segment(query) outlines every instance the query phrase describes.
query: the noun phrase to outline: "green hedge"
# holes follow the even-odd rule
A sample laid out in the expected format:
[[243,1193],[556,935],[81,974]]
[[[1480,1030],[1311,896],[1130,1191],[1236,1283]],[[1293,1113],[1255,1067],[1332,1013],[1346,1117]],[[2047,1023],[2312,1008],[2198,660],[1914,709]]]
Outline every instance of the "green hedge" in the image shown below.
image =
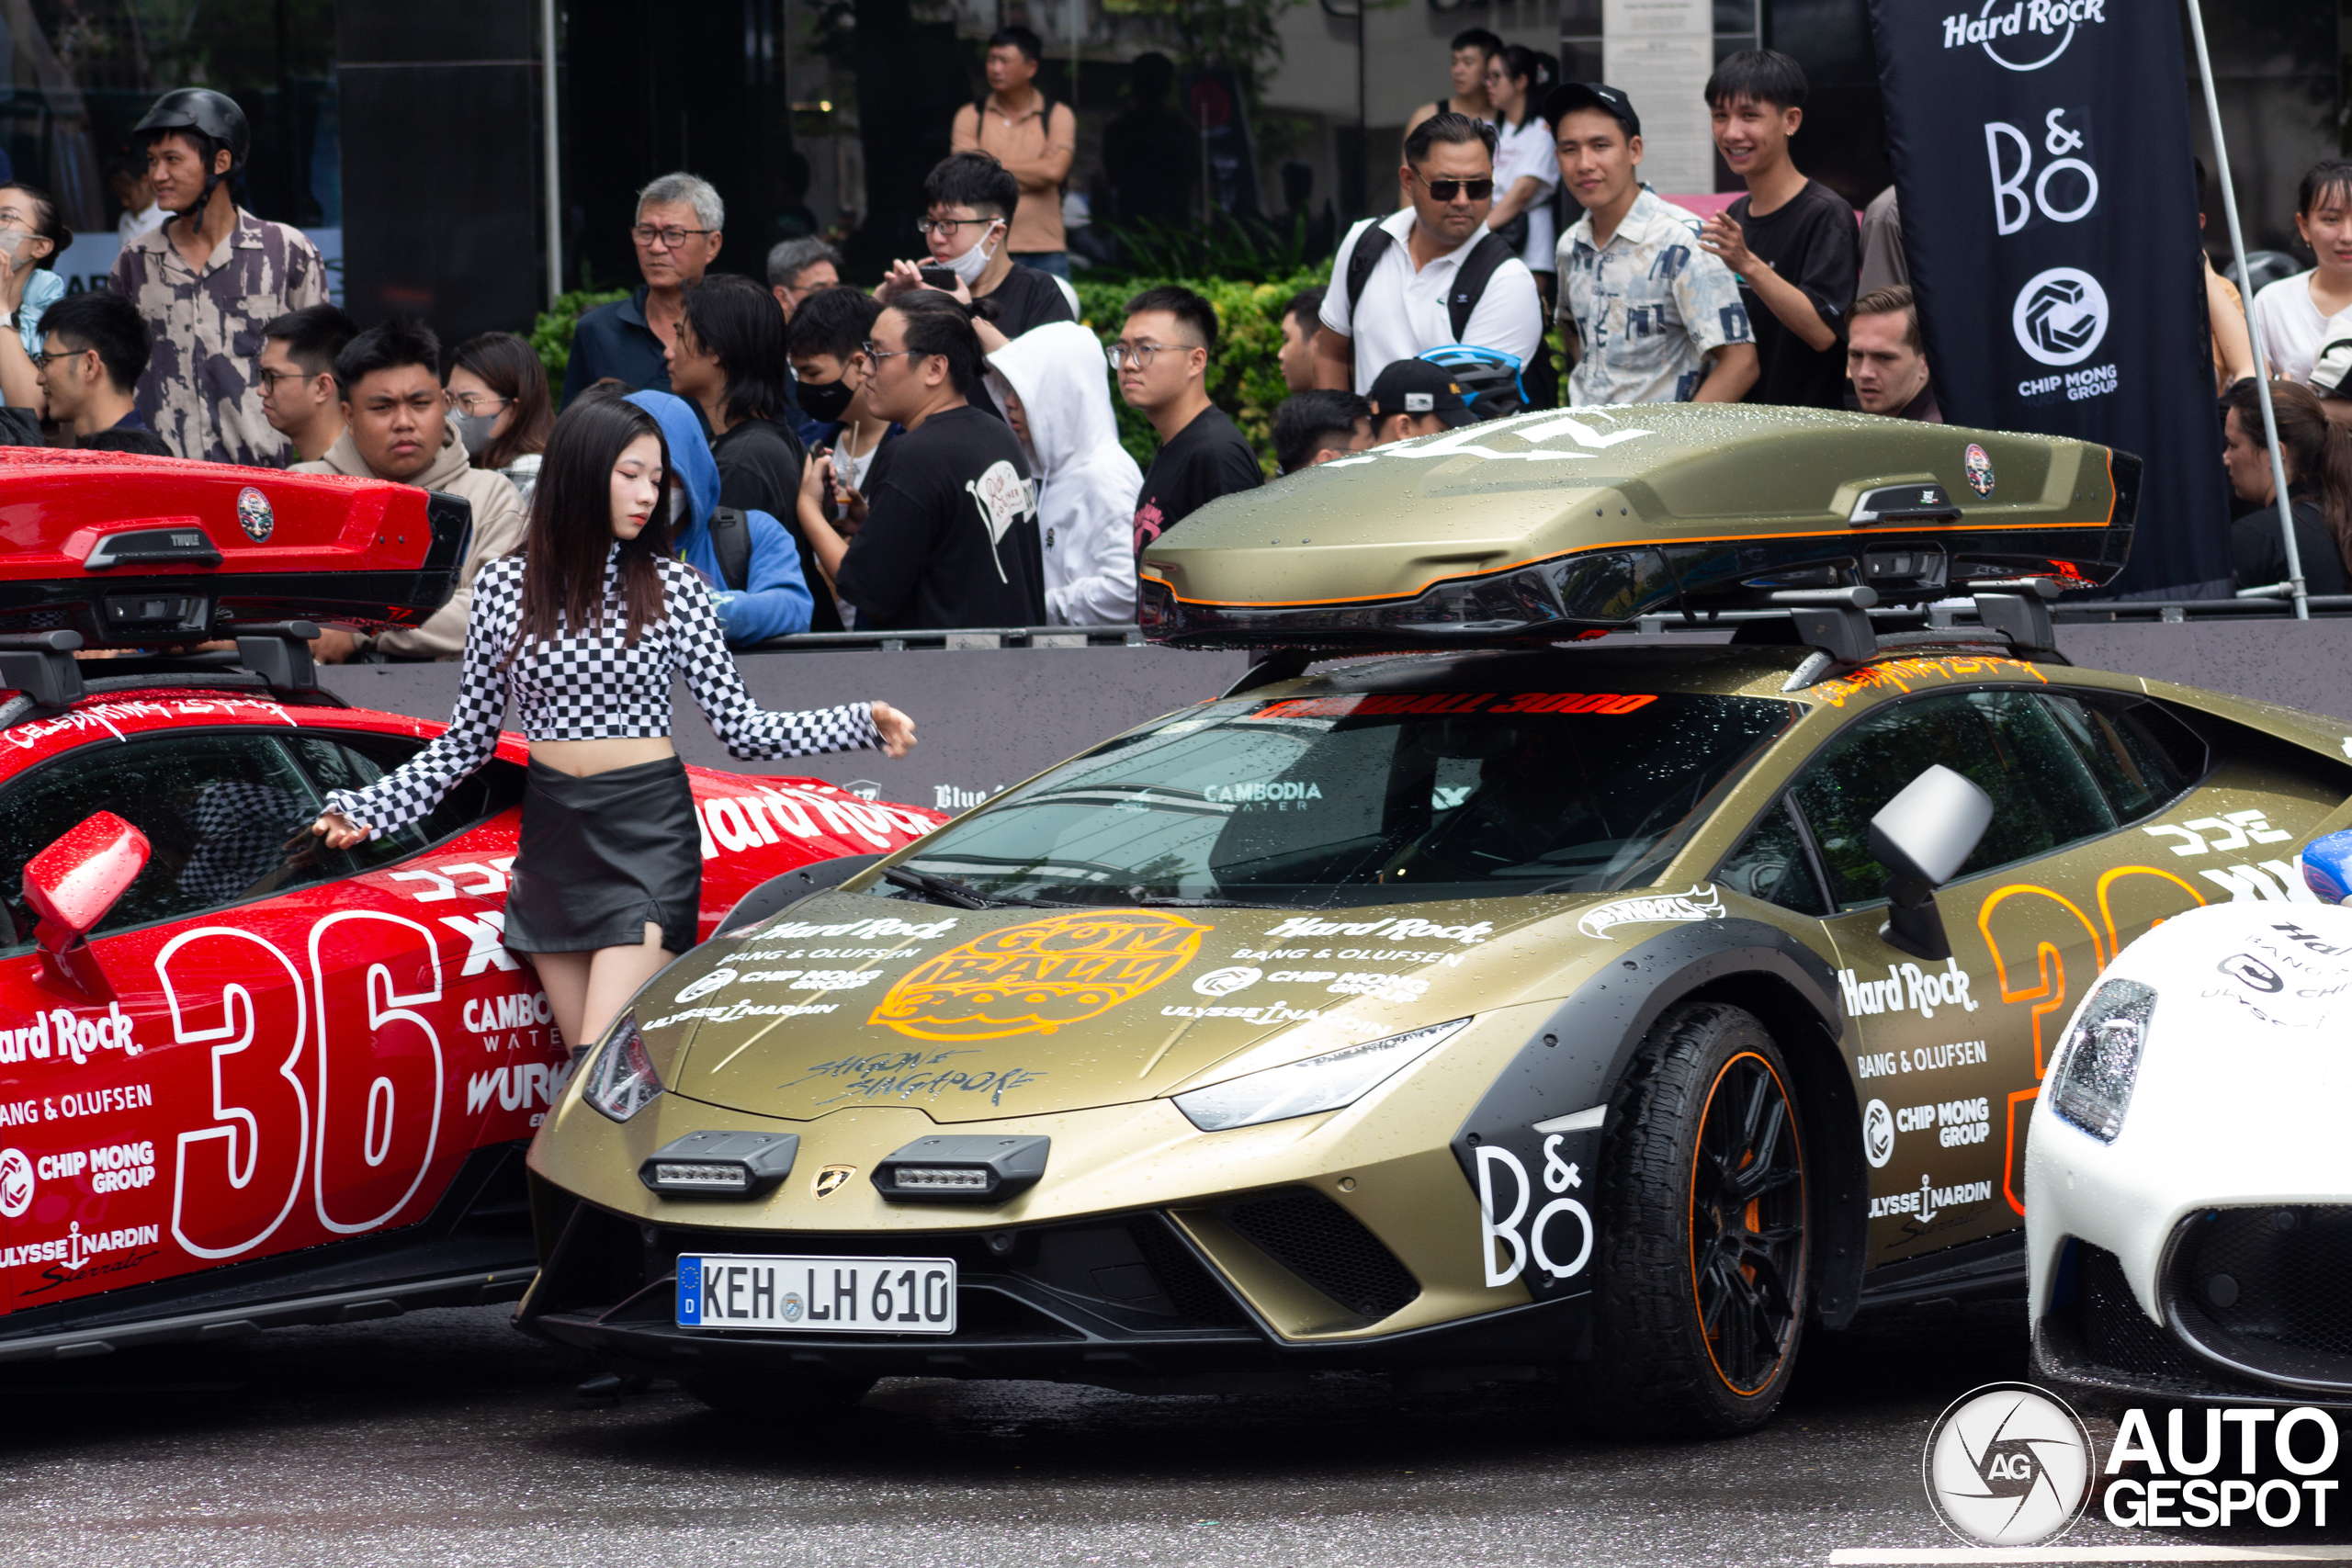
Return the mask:
[[[1212,302],[1219,321],[1219,345],[1210,367],[1207,389],[1213,400],[1232,418],[1251,443],[1267,475],[1274,471],[1271,425],[1275,407],[1288,392],[1278,365],[1281,308],[1300,289],[1328,281],[1329,262],[1259,284],[1215,279],[1137,277],[1115,283],[1077,281],[1083,321],[1108,346],[1118,339],[1125,301],[1148,288],[1171,283],[1193,289]],[[1120,400],[1114,382],[1112,392],[1123,446],[1147,468],[1158,447],[1158,437],[1145,419]]]
[[[1274,472],[1271,426],[1274,409],[1287,392],[1278,364],[1281,308],[1300,289],[1328,281],[1328,263],[1259,284],[1215,279],[1138,277],[1117,282],[1078,281],[1082,320],[1108,346],[1117,340],[1126,300],[1147,288],[1174,282],[1204,295],[1217,311],[1220,344],[1210,368],[1208,389],[1212,400],[1232,418],[1254,446],[1267,474]],[[562,386],[577,318],[587,310],[628,298],[627,290],[566,293],[537,319],[529,337],[555,388]],[[1111,388],[1122,445],[1146,467],[1158,448],[1158,437],[1145,419],[1120,400],[1114,380]]]

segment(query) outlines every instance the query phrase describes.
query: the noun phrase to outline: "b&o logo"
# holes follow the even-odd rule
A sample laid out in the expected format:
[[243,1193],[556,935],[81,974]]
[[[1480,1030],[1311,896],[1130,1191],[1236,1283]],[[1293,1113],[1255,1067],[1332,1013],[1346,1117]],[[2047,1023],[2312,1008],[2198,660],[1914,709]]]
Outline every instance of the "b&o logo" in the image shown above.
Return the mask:
[[1896,1130],[1894,1115],[1883,1100],[1872,1099],[1866,1108],[1863,1119],[1863,1132],[1866,1156],[1873,1168],[1883,1168],[1890,1161],[1894,1152]]
[[1257,983],[1262,976],[1262,971],[1256,967],[1237,966],[1217,969],[1201,976],[1193,983],[1192,988],[1196,994],[1212,998],[1221,997],[1237,992]]
[[0,1149],[0,1217],[14,1219],[23,1216],[30,1206],[36,1190],[36,1174],[30,1159],[17,1148]]
[[2013,310],[2013,327],[2019,344],[2035,361],[2054,367],[2074,366],[2089,356],[2103,340],[2109,320],[2109,305],[2102,286],[2093,276],[2075,267],[2049,268],[2029,279],[2018,295]]
[[2024,1547],[2051,1540],[2072,1526],[2089,1504],[2095,1464],[2087,1430],[2068,1406],[2044,1391],[2023,1383],[1996,1383],[1974,1389],[1946,1409],[1929,1432],[1923,1458],[1923,1479],[1929,1502],[1947,1527],[1973,1545]]

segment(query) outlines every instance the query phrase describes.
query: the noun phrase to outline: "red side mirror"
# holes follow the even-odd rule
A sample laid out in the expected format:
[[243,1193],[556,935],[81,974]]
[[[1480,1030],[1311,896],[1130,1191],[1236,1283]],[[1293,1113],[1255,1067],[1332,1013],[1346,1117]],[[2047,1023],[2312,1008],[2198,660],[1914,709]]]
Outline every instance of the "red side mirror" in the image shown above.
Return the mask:
[[149,840],[137,827],[114,813],[102,811],[88,818],[51,843],[26,864],[23,878],[23,897],[40,920],[35,935],[41,949],[57,954],[77,944],[99,922],[146,866],[152,853]]

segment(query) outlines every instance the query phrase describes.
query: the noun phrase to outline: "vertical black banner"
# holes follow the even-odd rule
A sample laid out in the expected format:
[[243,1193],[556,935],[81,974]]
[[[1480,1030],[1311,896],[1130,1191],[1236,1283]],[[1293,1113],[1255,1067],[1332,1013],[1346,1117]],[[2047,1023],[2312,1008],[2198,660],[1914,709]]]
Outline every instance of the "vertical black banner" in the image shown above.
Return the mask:
[[2112,592],[2226,592],[2228,517],[2198,243],[2182,19],[2177,5],[2157,0],[1871,0],[1871,12],[1904,239],[1942,409],[1952,423],[2079,437],[2136,454],[2146,461],[2130,563]]

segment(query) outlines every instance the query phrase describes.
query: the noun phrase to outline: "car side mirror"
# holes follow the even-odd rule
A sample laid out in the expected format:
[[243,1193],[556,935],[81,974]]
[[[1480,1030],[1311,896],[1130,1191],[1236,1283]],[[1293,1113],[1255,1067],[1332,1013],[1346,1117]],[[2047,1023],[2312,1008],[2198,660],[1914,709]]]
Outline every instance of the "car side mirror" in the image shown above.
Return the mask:
[[1949,959],[1952,953],[1934,900],[1934,890],[1951,880],[1980,842],[1993,817],[1994,804],[1988,794],[1961,774],[1938,763],[1924,771],[1875,814],[1870,824],[1869,842],[1871,854],[1891,873],[1889,919],[1879,933],[1890,944],[1929,962]]
[[147,837],[134,825],[112,812],[100,811],[69,829],[27,863],[23,874],[22,894],[39,920],[34,936],[42,954],[42,981],[50,987],[85,995],[106,995],[104,976],[85,953],[86,938],[143,870],[153,853]]

